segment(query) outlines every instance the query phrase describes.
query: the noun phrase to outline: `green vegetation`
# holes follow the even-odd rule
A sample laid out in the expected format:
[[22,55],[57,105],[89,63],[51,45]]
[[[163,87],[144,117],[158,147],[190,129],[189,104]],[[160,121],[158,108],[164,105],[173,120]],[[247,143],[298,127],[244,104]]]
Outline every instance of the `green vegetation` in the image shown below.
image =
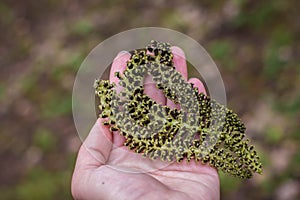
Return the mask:
[[44,152],[48,152],[54,148],[57,143],[57,142],[56,138],[52,132],[46,129],[40,128],[36,131],[36,132],[33,139],[34,139],[34,144]]
[[234,54],[233,48],[229,41],[217,40],[211,42],[208,50],[210,53],[213,59],[215,60],[215,59],[219,61],[219,64],[223,63],[222,64],[222,66],[230,71],[232,71],[235,69],[236,65],[234,62],[234,58],[233,60],[232,58]]
[[74,24],[73,23],[71,29],[71,33],[72,33],[76,35],[83,35],[81,36],[87,35],[92,32],[93,28],[93,25],[89,19],[81,19]]
[[53,96],[51,95],[45,103],[41,105],[41,111],[42,117],[47,118],[52,118],[60,116],[70,115],[72,111],[72,102],[69,95],[57,95]]
[[0,86],[0,99],[1,101],[4,97],[5,92],[5,88],[1,83]]

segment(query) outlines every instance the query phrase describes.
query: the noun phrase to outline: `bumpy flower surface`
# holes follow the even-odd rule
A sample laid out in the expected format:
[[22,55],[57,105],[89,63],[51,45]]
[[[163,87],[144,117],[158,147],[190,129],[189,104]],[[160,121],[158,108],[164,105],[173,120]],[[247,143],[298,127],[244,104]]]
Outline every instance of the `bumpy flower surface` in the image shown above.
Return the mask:
[[[127,64],[126,70],[122,73],[118,72],[114,75],[120,79],[119,84],[122,88],[121,92],[117,93],[115,85],[106,80],[96,80],[94,85],[96,94],[99,99],[99,108],[101,113],[99,117],[103,118],[107,118],[105,124],[110,126],[111,131],[115,131],[119,130],[126,140],[124,145],[136,152],[153,159],[159,159],[170,162],[174,160],[181,162],[184,158],[188,161],[193,160],[208,164],[229,174],[243,178],[252,178],[253,172],[262,173],[261,164],[253,146],[249,146],[249,140],[244,138],[246,129],[244,125],[235,113],[204,94],[199,92],[192,84],[186,82],[183,77],[175,68],[172,61],[173,55],[170,48],[170,44],[152,41],[145,49],[134,50],[131,54],[131,57]],[[176,103],[180,104],[180,109],[174,109],[161,105],[157,103],[144,93],[144,77],[147,75],[151,76],[158,89],[162,90],[166,97]]]

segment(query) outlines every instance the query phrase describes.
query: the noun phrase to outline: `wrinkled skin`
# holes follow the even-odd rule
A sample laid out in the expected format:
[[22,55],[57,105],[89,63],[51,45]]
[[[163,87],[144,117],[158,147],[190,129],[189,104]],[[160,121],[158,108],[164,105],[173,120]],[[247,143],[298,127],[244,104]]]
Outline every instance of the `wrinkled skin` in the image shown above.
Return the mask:
[[[177,199],[192,199],[215,200],[220,199],[220,190],[219,177],[216,169],[206,165],[192,161],[189,163],[185,162],[179,163],[163,163],[157,160],[151,161],[147,158],[141,158],[141,156],[130,152],[123,146],[124,138],[118,134],[118,132],[111,133],[108,126],[103,125],[103,119],[98,119],[78,152],[77,160],[72,179],[72,194],[75,199],[85,199],[89,200],[98,199]],[[155,87],[150,78],[146,78],[145,85],[145,93],[159,103],[173,108],[177,106],[171,101],[165,98],[162,92]],[[118,84],[118,79],[114,76],[114,72],[118,71],[123,72],[126,67],[126,62],[130,57],[130,53],[118,53],[112,65],[110,76],[110,81]],[[187,79],[187,69],[184,52],[177,47],[172,47],[172,52],[174,55],[173,61],[176,69]],[[198,79],[192,78],[187,81],[194,84],[201,92],[205,93],[205,89],[202,83]]]

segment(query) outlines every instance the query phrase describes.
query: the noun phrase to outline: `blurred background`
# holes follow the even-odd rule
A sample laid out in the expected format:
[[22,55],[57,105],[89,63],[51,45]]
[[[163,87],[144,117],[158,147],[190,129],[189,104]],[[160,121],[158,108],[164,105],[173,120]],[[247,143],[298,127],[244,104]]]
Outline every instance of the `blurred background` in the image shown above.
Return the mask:
[[0,5],[0,166],[0,199],[10,200],[55,199],[72,199],[70,192],[70,180],[80,142],[73,124],[71,99],[73,82],[78,68],[85,57],[96,45],[114,34],[136,27],[153,26],[164,27],[179,31],[193,38],[202,44],[217,64],[224,80],[228,99],[228,106],[239,114],[248,128],[247,135],[258,150],[263,162],[263,175],[256,175],[252,180],[242,180],[221,174],[221,199],[270,199],[287,200],[300,199],[300,125],[300,39],[300,2],[296,0],[275,0],[255,1],[245,0],[213,1],[207,0],[199,1],[159,0],[149,1],[129,0],[124,3],[120,0],[104,1],[89,0],[83,1],[75,0],[45,0],[41,1],[29,0],[22,1],[12,0],[1,0]]

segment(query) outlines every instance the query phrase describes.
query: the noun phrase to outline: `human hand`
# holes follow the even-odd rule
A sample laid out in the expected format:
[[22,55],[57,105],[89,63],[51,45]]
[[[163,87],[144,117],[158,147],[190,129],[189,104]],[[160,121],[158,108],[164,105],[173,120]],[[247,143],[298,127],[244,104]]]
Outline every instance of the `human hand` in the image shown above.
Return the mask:
[[[109,127],[103,125],[103,119],[98,119],[79,151],[75,168],[72,180],[72,194],[75,199],[86,199],[90,200],[97,199],[203,199],[207,200],[220,198],[220,194],[219,177],[216,169],[193,160],[189,163],[184,162],[178,163],[167,163],[160,161],[153,161],[131,152],[123,145],[125,139],[116,132],[112,134],[109,130]],[[148,76],[145,81],[145,93],[157,102],[170,107],[178,107],[173,102],[165,98],[164,94],[160,90],[156,89],[155,85]],[[126,53],[122,53],[117,56],[112,65],[110,76],[110,81],[117,83],[118,79],[114,76],[114,72],[118,71],[123,72],[126,67],[126,61],[130,59],[130,54]],[[176,69],[187,79],[187,69],[184,52],[177,47],[172,47],[172,51],[174,55],[173,61]],[[188,82],[193,83],[201,92],[205,93],[204,85],[198,79],[192,78]]]

